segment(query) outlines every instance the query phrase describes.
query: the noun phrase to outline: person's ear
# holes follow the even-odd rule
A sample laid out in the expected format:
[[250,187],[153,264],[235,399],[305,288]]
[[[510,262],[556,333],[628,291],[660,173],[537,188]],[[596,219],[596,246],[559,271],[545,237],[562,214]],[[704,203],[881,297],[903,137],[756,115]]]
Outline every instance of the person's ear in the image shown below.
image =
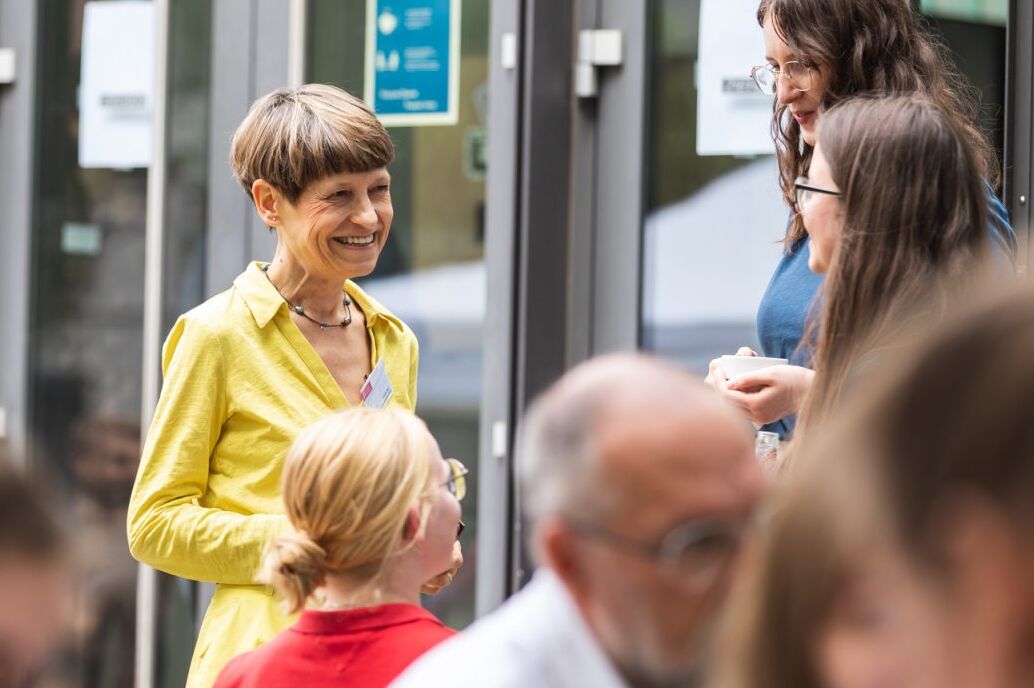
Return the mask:
[[282,225],[282,219],[280,215],[280,206],[284,201],[282,196],[273,186],[263,179],[256,179],[251,186],[251,195],[256,209],[261,219],[268,227],[275,228]]
[[585,570],[581,558],[578,537],[562,519],[545,519],[537,526],[537,547],[540,559],[564,582],[577,602],[589,595],[588,586],[585,574]]
[[403,527],[402,537],[403,543],[408,543],[412,541],[416,538],[420,528],[420,509],[419,505],[415,503],[409,507]]

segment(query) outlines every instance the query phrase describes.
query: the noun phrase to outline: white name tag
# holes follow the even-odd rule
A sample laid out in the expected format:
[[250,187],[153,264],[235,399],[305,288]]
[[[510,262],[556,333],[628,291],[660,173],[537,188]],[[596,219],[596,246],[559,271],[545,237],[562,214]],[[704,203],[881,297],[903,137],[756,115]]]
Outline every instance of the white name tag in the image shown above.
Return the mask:
[[389,402],[393,395],[393,388],[390,381],[382,358],[376,365],[359,390],[363,406],[369,408],[384,408]]

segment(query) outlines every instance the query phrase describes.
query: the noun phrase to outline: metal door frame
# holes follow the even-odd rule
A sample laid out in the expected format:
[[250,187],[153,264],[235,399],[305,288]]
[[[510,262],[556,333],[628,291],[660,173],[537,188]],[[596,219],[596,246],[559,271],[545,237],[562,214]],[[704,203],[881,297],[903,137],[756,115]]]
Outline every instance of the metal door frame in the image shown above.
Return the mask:
[[24,467],[30,453],[28,443],[29,386],[31,314],[33,287],[33,251],[32,230],[34,217],[36,140],[39,133],[36,126],[36,102],[39,0],[0,0],[0,48],[14,49],[16,76],[13,83],[0,85],[0,151],[5,151],[0,166],[0,207],[4,207],[4,217],[0,227],[0,256],[4,257],[0,277],[0,292],[8,296],[4,309],[0,310],[0,414],[0,444],[8,443],[16,460]]
[[1027,0],[1011,0],[1007,27],[1005,144],[1004,161],[1004,196],[1020,246],[1017,258],[1017,267],[1020,274],[1026,277],[1034,252],[1034,242],[1031,235],[1034,218],[1031,195],[1032,189],[1032,164],[1034,160],[1034,69],[1034,6]]
[[578,145],[572,165],[576,171],[572,242],[575,248],[570,277],[578,307],[572,310],[568,328],[572,338],[570,364],[606,352],[635,350],[639,347],[642,293],[642,224],[648,178],[646,165],[648,108],[651,1],[645,0],[582,0],[578,29],[616,29],[622,32],[623,58],[621,66],[599,68],[599,96],[578,102],[575,117]]

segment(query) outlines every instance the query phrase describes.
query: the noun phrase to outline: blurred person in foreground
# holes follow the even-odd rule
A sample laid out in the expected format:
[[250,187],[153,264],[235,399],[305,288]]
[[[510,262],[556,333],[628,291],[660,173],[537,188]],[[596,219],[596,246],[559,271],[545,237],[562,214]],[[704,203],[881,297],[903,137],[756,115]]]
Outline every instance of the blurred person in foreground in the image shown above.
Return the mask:
[[284,468],[283,495],[288,518],[295,531],[276,538],[266,556],[264,577],[283,599],[289,614],[304,609],[298,621],[267,644],[228,663],[216,682],[217,688],[257,688],[343,686],[384,687],[424,651],[455,633],[420,606],[420,590],[426,580],[449,567],[461,524],[460,500],[465,492],[466,469],[456,459],[444,459],[424,423],[411,414],[393,409],[375,410],[355,408],[327,417],[302,432],[289,452]]
[[742,567],[726,626],[714,686],[718,688],[935,688],[1000,688],[1034,685],[1034,428],[1034,293],[1028,288],[993,298],[942,327],[821,433],[805,439],[801,456],[804,460],[753,561]]
[[0,446],[0,688],[26,688],[35,684],[34,679],[42,670],[49,655],[64,638],[70,618],[71,591],[64,560],[64,545],[55,521],[39,496],[13,469]]
[[292,622],[257,578],[265,546],[289,527],[281,509],[280,479],[285,453],[301,429],[329,413],[365,403],[361,391],[369,378],[379,379],[379,402],[412,411],[416,403],[417,343],[411,330],[350,280],[373,272],[394,219],[388,169],[395,150],[386,130],[362,101],[333,86],[314,84],[272,92],[255,102],[231,141],[230,166],[262,221],[276,233],[276,250],[271,263],[252,262],[229,288],[179,318],[163,348],[163,388],[146,441],[128,512],[128,539],[131,552],[141,562],[177,576],[217,584],[194,649],[187,686],[209,688],[228,659],[261,645]]
[[532,528],[533,547],[540,566],[529,585],[492,614],[422,658],[393,685],[402,688],[433,686],[583,688],[656,688],[694,685],[717,611],[724,601],[728,578],[747,533],[764,482],[741,420],[701,382],[672,365],[643,356],[626,354],[598,358],[574,368],[534,403],[521,430],[517,461],[523,503]]

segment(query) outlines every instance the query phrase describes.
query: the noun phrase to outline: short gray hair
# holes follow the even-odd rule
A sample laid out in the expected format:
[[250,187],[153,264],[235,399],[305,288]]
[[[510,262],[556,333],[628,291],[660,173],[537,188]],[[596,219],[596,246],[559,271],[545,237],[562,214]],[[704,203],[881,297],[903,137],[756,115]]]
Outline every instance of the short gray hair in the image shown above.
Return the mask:
[[603,356],[578,365],[566,374],[532,404],[525,418],[517,443],[516,464],[522,505],[532,524],[548,516],[576,515],[581,518],[597,518],[605,515],[615,496],[606,486],[611,483],[599,477],[601,461],[597,441],[603,418],[619,404],[651,403],[661,393],[672,399],[684,399],[704,390],[703,385],[675,365],[647,355],[622,353]]
[[535,400],[527,414],[517,443],[516,460],[522,502],[526,513],[533,523],[545,517],[572,511],[590,503],[592,497],[591,476],[597,463],[594,442],[594,430],[598,425],[597,421],[605,405],[597,389],[595,394],[577,393],[565,394],[561,387]]

